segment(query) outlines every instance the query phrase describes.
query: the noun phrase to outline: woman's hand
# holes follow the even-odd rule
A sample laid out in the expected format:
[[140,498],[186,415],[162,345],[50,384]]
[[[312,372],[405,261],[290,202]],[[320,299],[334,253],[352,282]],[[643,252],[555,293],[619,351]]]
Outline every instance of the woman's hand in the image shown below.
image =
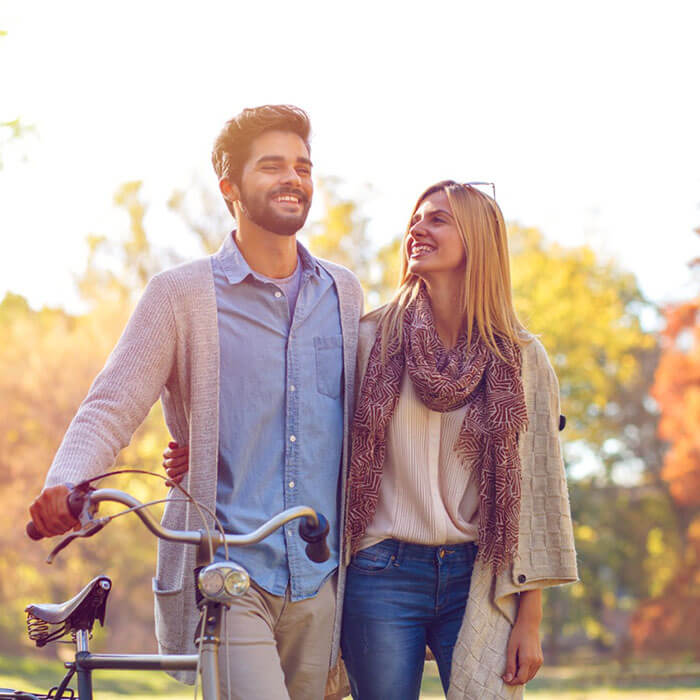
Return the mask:
[[507,659],[505,672],[503,676],[504,682],[510,685],[517,685],[526,683],[534,677],[543,663],[543,655],[540,641],[539,630],[542,615],[541,598],[541,590],[532,590],[521,593],[520,603],[517,617],[512,629],[507,648]]
[[180,447],[177,442],[171,441],[163,454],[163,466],[169,478],[169,481],[176,484],[181,482],[189,468],[189,449],[187,445]]

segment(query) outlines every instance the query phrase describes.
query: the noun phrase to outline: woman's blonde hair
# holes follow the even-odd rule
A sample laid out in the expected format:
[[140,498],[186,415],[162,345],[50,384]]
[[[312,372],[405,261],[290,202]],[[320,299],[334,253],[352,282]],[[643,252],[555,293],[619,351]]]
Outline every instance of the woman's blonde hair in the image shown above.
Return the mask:
[[459,294],[458,310],[462,313],[469,345],[476,332],[491,350],[504,359],[496,341],[497,337],[522,346],[530,338],[517,316],[513,307],[506,227],[502,213],[496,201],[474,187],[446,179],[429,187],[419,197],[412,211],[403,241],[399,287],[393,298],[381,311],[379,323],[381,334],[381,354],[384,359],[397,340],[401,337],[406,309],[415,298],[420,288],[420,279],[408,270],[406,238],[409,234],[413,217],[421,203],[430,195],[441,191],[445,192],[466,252],[465,273]]

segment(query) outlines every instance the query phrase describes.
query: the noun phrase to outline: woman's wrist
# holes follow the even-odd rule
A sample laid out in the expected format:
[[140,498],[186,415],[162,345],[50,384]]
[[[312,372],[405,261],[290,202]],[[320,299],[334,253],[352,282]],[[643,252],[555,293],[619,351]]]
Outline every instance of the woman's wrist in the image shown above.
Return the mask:
[[539,628],[542,618],[542,592],[540,588],[533,590],[523,591],[520,595],[519,605],[515,623],[521,626],[529,626]]

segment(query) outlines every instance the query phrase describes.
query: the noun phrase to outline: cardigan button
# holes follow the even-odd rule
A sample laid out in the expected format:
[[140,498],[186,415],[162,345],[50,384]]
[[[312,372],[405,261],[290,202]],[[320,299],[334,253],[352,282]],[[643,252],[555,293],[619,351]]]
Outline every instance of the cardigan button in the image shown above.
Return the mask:
[[524,574],[520,574],[517,578],[518,583],[522,584],[526,582],[526,577]]

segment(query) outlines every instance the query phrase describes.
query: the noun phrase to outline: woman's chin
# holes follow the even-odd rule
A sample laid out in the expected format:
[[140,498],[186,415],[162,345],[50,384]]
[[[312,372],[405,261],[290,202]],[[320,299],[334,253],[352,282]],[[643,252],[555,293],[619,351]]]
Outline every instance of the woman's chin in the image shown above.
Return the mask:
[[412,274],[420,276],[427,269],[429,269],[429,265],[426,266],[425,262],[420,259],[421,258],[415,259],[411,258],[408,262],[407,271]]

